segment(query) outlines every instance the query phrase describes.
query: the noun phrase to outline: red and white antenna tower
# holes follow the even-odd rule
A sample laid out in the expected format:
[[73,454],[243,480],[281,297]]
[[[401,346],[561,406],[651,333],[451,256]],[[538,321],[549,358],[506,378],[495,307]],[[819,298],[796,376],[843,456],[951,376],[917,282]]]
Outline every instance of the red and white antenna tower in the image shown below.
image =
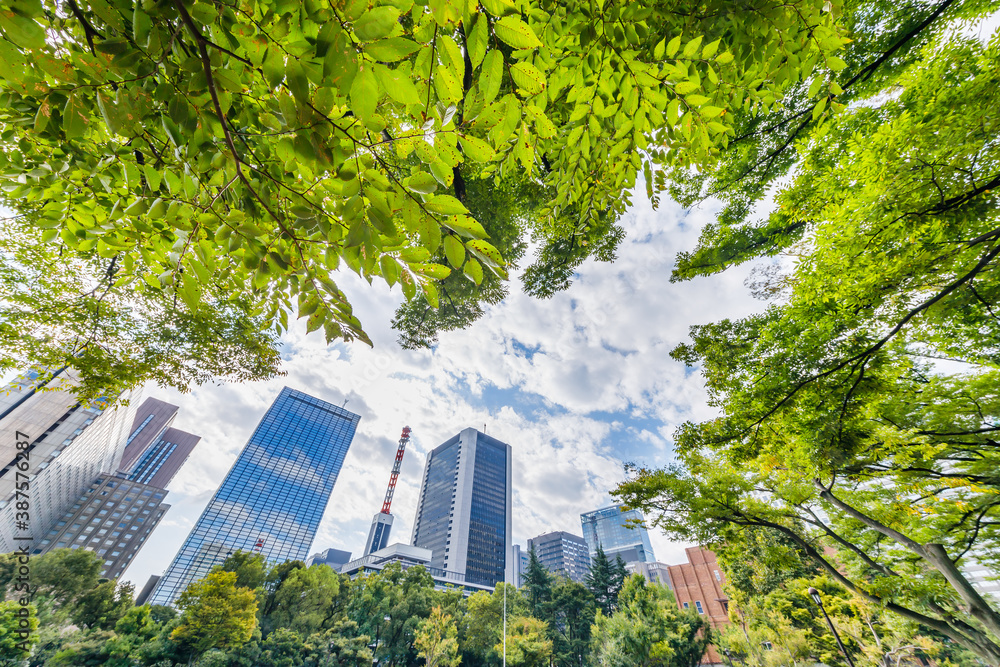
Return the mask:
[[411,431],[410,427],[406,426],[403,429],[398,443],[398,447],[388,485],[383,505],[380,514],[390,514],[391,504],[395,488],[400,471],[406,445],[409,440]]

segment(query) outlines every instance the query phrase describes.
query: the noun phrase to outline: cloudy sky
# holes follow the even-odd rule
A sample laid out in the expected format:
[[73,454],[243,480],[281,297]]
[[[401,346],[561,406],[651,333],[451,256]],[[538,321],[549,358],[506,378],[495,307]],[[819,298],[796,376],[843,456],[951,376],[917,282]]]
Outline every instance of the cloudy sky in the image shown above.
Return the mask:
[[[205,386],[185,395],[164,388],[148,387],[145,394],[173,402],[182,408],[173,426],[204,437],[169,488],[171,509],[123,577],[141,588],[150,574],[162,574],[270,403],[285,385],[346,407],[362,417],[311,552],[333,547],[361,554],[373,514],[380,509],[401,428],[408,424],[413,430],[393,504],[395,523],[391,541],[409,541],[426,452],[469,425],[511,444],[513,451],[513,538],[517,544],[546,531],[565,530],[581,535],[580,513],[611,504],[609,492],[623,477],[623,461],[660,465],[672,457],[672,433],[682,421],[711,416],[701,378],[670,358],[669,351],[686,338],[689,326],[728,317],[740,317],[763,307],[743,284],[751,268],[743,267],[712,278],[670,285],[669,278],[676,252],[694,247],[700,229],[716,212],[712,204],[687,211],[668,201],[655,210],[641,193],[623,222],[628,233],[615,264],[586,262],[568,290],[546,301],[522,295],[515,276],[510,297],[468,330],[443,335],[434,350],[401,350],[389,323],[402,293],[345,276],[340,280],[373,341],[375,349],[359,344],[326,346],[319,332],[306,336],[301,326],[282,339],[285,376],[269,382]],[[683,562],[683,546],[654,533],[651,537],[658,561]]]

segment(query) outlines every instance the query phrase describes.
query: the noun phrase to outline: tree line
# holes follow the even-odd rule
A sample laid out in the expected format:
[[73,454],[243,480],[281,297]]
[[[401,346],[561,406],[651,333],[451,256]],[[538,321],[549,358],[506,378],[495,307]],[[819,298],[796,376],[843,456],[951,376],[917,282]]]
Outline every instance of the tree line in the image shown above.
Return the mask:
[[[641,576],[628,574],[620,558],[612,562],[600,550],[583,584],[550,574],[532,552],[521,589],[507,583],[466,597],[456,588],[439,589],[422,565],[403,569],[399,563],[353,579],[319,563],[308,568],[300,560],[269,565],[259,553],[237,552],[183,592],[174,608],[154,605],[133,606],[131,586],[99,578],[100,559],[89,551],[59,549],[33,559],[32,615],[36,625],[31,652],[19,654],[12,643],[17,602],[3,602],[0,626],[0,647],[9,665],[47,666],[170,667],[189,665],[204,667],[408,667],[496,666],[502,663],[526,667],[601,665],[676,667],[696,667],[712,638],[710,626],[693,610],[680,610],[668,588],[647,584]],[[14,578],[6,556],[2,573],[5,585]]]

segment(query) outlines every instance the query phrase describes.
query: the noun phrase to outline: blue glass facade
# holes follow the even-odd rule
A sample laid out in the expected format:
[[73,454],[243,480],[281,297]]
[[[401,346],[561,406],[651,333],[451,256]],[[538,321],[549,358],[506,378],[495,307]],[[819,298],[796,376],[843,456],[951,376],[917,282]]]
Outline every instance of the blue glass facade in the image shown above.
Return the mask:
[[633,522],[643,522],[643,515],[637,510],[625,510],[622,506],[616,505],[580,515],[585,540],[592,559],[596,554],[598,546],[602,547],[609,559],[614,560],[619,554],[625,562],[654,562],[655,558],[648,534],[644,525],[638,525]]
[[506,564],[506,546],[510,543],[506,525],[507,493],[507,445],[479,432],[475,455],[475,473],[473,479],[466,566],[466,580],[473,584],[492,585],[503,580]]
[[151,604],[172,604],[190,583],[204,577],[212,567],[237,550],[260,552],[270,561],[305,560],[354,434],[360,417],[342,408],[286,387],[270,407],[158,584],[150,600]]
[[470,584],[491,587],[504,580],[513,582],[515,573],[509,561],[511,546],[511,447],[470,427],[431,451],[426,464],[412,540],[412,544],[432,551],[431,568],[453,574]]

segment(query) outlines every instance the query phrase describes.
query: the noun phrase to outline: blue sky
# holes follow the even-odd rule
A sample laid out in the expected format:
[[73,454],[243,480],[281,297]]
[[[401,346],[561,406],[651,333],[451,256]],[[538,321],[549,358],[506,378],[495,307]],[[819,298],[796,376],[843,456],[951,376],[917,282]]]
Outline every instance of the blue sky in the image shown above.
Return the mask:
[[[202,442],[169,487],[171,509],[124,576],[139,587],[168,564],[267,407],[284,384],[357,411],[362,418],[312,550],[332,547],[361,552],[372,515],[380,509],[401,426],[410,425],[414,432],[394,499],[394,540],[409,541],[425,453],[466,426],[481,428],[513,446],[514,540],[523,544],[530,537],[557,529],[581,534],[579,514],[611,503],[608,493],[623,477],[623,460],[661,466],[672,458],[671,435],[680,422],[712,417],[700,376],[669,357],[671,348],[686,339],[689,326],[761,310],[744,285],[751,267],[742,267],[714,277],[673,285],[668,279],[676,252],[693,248],[699,231],[715,214],[712,204],[688,212],[669,201],[654,211],[639,189],[623,222],[627,233],[615,263],[586,262],[569,290],[542,301],[523,295],[515,270],[509,297],[468,330],[444,334],[434,350],[402,351],[389,323],[402,294],[346,274],[339,279],[375,345],[326,345],[318,334],[306,336],[299,326],[283,338],[284,377],[269,382],[203,386],[186,395],[153,386],[145,392],[182,407],[174,426],[202,435]],[[654,533],[650,536],[660,561],[682,562],[683,546]]]

